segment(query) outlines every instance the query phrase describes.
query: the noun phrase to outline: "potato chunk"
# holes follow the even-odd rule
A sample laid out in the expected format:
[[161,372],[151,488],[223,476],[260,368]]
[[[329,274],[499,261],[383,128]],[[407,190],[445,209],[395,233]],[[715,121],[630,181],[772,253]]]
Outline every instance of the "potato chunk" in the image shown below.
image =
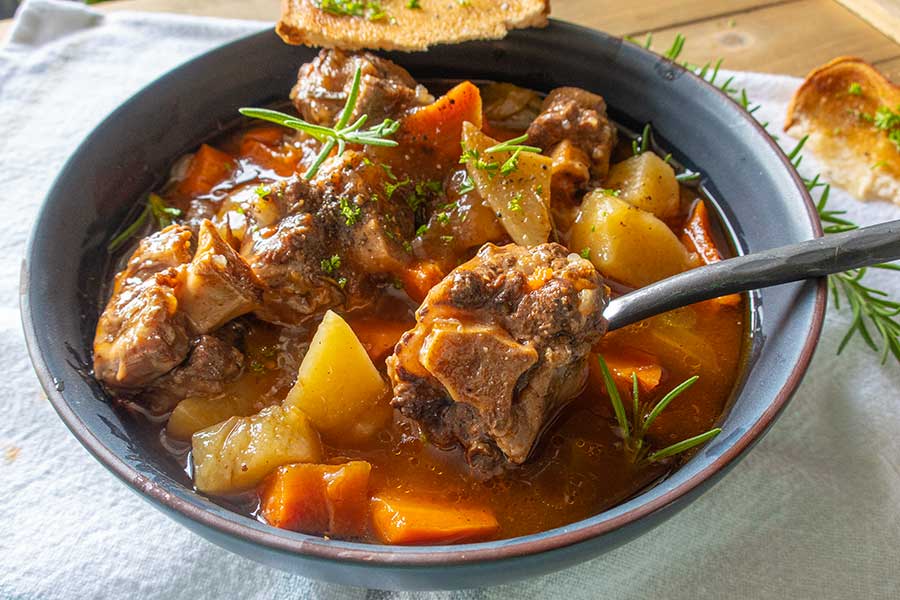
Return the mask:
[[187,441],[198,431],[220,423],[231,417],[236,416],[240,417],[252,415],[259,410],[255,400],[248,396],[225,394],[210,397],[202,396],[192,396],[181,400],[172,412],[166,426],[166,433],[174,439]]
[[[499,142],[485,135],[474,125],[468,122],[463,125],[463,147],[471,152],[478,153],[479,159],[471,158],[466,162],[467,171],[481,197],[495,212],[509,235],[517,244],[531,246],[547,242],[551,229],[551,221],[549,216],[552,159],[536,153],[522,152],[517,158],[515,169],[504,174],[500,168],[512,154],[508,152],[496,152],[488,154],[483,152]],[[492,168],[480,168],[479,163],[483,166],[493,164]]]
[[652,152],[645,152],[627,159],[612,166],[604,184],[608,189],[618,190],[618,197],[632,205],[652,213],[660,219],[668,219],[678,214],[680,207],[679,187],[673,168],[657,155]]
[[284,406],[294,406],[303,410],[326,440],[344,445],[365,442],[387,423],[392,413],[389,401],[388,387],[354,332],[342,318],[332,311],[327,311],[312,340],[308,351],[299,368],[297,380],[284,401]]
[[268,474],[281,465],[302,462],[319,462],[322,457],[322,448],[319,436],[305,414],[297,407],[276,405],[265,409],[250,417],[233,417],[215,426],[199,431],[193,435],[192,442],[195,486],[202,492],[221,494],[237,493],[252,488],[261,482]]
[[684,271],[690,267],[690,255],[672,231],[660,220],[652,214],[634,206],[623,200],[602,191],[596,191],[585,197],[580,212],[572,229],[569,247],[575,251],[589,252],[588,258],[602,274],[629,286],[641,287]]

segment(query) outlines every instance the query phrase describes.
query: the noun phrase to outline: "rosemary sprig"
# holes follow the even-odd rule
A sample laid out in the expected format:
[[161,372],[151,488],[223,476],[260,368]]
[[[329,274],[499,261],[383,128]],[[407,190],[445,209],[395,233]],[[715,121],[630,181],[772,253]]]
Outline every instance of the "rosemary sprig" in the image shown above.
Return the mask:
[[639,397],[638,380],[636,374],[632,372],[632,416],[633,422],[629,423],[622,399],[612,377],[607,364],[602,356],[598,354],[598,359],[606,392],[610,399],[619,426],[623,435],[625,450],[633,463],[656,462],[686,451],[715,437],[721,432],[721,428],[714,428],[701,434],[652,452],[645,438],[647,431],[655,420],[668,406],[671,402],[694,384],[700,377],[694,376],[686,380],[671,390],[643,417],[644,411]]
[[324,144],[312,165],[308,168],[303,177],[308,180],[314,177],[321,165],[337,146],[337,155],[343,154],[347,143],[363,145],[390,147],[397,146],[397,141],[386,139],[399,129],[399,122],[391,119],[385,119],[382,123],[368,129],[361,129],[369,117],[364,114],[353,123],[349,122],[359,96],[361,69],[357,67],[346,102],[334,127],[327,127],[310,123],[298,117],[268,109],[256,108],[242,108],[238,110],[244,116],[261,119],[304,132]]
[[107,245],[107,249],[110,253],[114,252],[141,229],[148,218],[152,217],[156,221],[157,225],[160,229],[164,228],[172,224],[176,218],[180,217],[183,212],[179,209],[167,206],[164,199],[155,193],[151,193],[148,197],[147,204],[140,214],[137,219],[111,240]]
[[521,144],[529,138],[527,133],[518,137],[501,142],[484,150],[485,154],[501,152],[512,152],[512,154],[499,168],[500,173],[504,175],[508,175],[514,171],[518,165],[518,158],[521,152],[526,152],[539,153],[543,150],[539,147]]
[[651,137],[651,124],[645,124],[639,137],[632,140],[632,147],[633,155],[636,156],[642,154],[648,150]]
[[[851,309],[852,321],[837,350],[839,355],[855,335],[859,335],[867,346],[881,355],[883,365],[891,355],[900,363],[900,302],[891,299],[887,292],[866,285],[862,281],[869,270],[862,268],[828,276],[828,285],[833,301],[834,309],[840,311],[844,305]],[[858,229],[858,225],[844,217],[846,211],[830,209],[828,203],[831,186],[821,180],[820,173],[810,178],[802,177],[805,185],[811,195],[818,194],[817,211],[825,233],[830,234]],[[746,90],[732,87],[733,75],[722,82],[718,81],[723,58],[714,63],[708,62],[704,66],[691,65],[686,62],[680,64],[731,97],[739,106],[752,115],[760,108],[760,104],[752,104]],[[900,106],[896,112],[882,106],[877,113],[870,117],[875,127],[888,132],[889,138],[900,147]],[[686,39],[679,33],[672,45],[664,54],[665,58],[675,62],[682,52]],[[787,154],[795,169],[799,169],[803,157],[801,152],[807,140],[805,135]],[[880,264],[871,268],[900,271],[900,264]],[[779,138],[768,130],[769,122],[761,122],[762,127],[776,142]],[[648,34],[643,46],[650,50],[652,36]],[[869,331],[870,326],[878,334],[878,341]],[[641,45],[637,40],[625,38],[634,43]]]

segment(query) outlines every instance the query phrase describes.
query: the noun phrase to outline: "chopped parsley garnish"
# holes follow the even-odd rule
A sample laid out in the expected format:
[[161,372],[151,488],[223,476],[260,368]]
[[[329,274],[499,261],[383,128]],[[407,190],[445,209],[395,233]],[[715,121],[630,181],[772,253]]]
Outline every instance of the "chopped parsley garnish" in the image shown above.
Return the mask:
[[475,184],[466,172],[463,179],[458,191],[460,195],[472,192],[475,188]]
[[411,210],[415,211],[425,202],[425,198],[423,196],[419,195],[414,192],[408,196],[407,195],[406,202]]
[[852,82],[849,86],[848,90],[848,94],[858,96],[862,96],[862,86],[856,82]]
[[406,179],[392,183],[385,183],[384,188],[387,198],[390,199],[396,190],[401,187],[409,184],[410,181],[407,177]]
[[470,149],[463,146],[461,155],[459,161],[460,164],[465,164],[471,160],[476,160],[480,157],[480,153],[475,149]]
[[321,261],[321,270],[327,274],[332,274],[340,268],[341,264],[341,258],[337,255],[332,255],[332,256]]
[[510,211],[515,212],[522,212],[523,210],[521,203],[522,197],[522,192],[517,192],[512,199],[508,201],[507,207]]
[[407,0],[406,7],[409,9],[421,9],[420,0]]
[[591,250],[590,247],[585,247],[579,252],[580,256],[584,259],[589,259]]
[[454,237],[451,235],[443,235],[441,236],[440,237],[441,241],[448,244],[453,241]]
[[263,185],[259,185],[254,190],[255,194],[261,199],[265,199],[271,194],[271,190]]
[[426,224],[422,224],[424,225],[419,226],[416,231],[415,233],[416,237],[419,237],[423,235],[429,230],[429,226]]
[[337,283],[340,288],[343,289],[345,288],[348,282],[347,278],[342,276],[337,279]]
[[464,146],[459,161],[460,164],[466,164],[472,161],[477,169],[486,171],[490,174],[500,168],[500,163],[485,160],[477,149],[469,149]]
[[387,17],[387,13],[382,8],[380,2],[369,0],[317,0],[316,3],[320,9],[331,14],[342,16],[347,16],[364,17],[371,21],[376,21]]
[[616,189],[605,189],[606,188],[602,189],[602,194],[609,196],[619,197],[621,192],[620,190]]
[[445,225],[449,224],[450,220],[450,215],[446,212],[439,212],[434,215],[436,219],[440,224]]
[[344,217],[346,226],[351,226],[357,223],[359,219],[361,211],[360,207],[345,197],[341,197],[339,201],[341,215]]
[[535,191],[537,195],[542,196],[543,194],[543,185],[541,184],[537,184],[535,188]]
[[389,178],[389,179],[393,181],[397,181],[397,176],[393,172],[391,166],[387,164],[381,163],[380,166],[385,172]]
[[403,249],[408,253],[412,254],[413,250],[412,244],[408,241],[403,241],[402,244]]

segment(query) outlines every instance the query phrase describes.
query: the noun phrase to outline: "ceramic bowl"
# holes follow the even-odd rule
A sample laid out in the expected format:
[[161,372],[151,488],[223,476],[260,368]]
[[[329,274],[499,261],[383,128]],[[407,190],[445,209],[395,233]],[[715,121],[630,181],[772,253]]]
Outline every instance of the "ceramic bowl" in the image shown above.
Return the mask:
[[[158,439],[133,418],[114,408],[89,374],[91,341],[102,300],[99,293],[110,270],[105,244],[136,202],[164,180],[173,161],[235,118],[237,108],[285,98],[294,81],[298,66],[315,56],[313,49],[286,46],[269,30],[222,46],[166,74],[119,107],[87,138],[58,175],[35,223],[22,273],[21,310],[29,349],[39,378],[57,412],[79,441],[107,468],[150,503],[193,531],[232,551],[276,567],[331,582],[387,589],[446,589],[497,584],[539,575],[590,559],[648,531],[708,489],[762,436],[797,388],[817,344],[826,300],[822,280],[769,288],[751,295],[749,339],[743,369],[720,435],[664,481],[616,507],[571,525],[519,538],[457,546],[396,547],[335,541],[274,528],[231,511],[194,491],[180,466],[160,448]],[[688,167],[699,170],[739,254],[757,251],[822,235],[815,208],[789,161],[756,122],[719,91],[673,63],[613,36],[555,21],[547,29],[512,32],[505,40],[438,47],[426,53],[389,55],[418,78],[500,79],[543,91],[562,85],[579,86],[604,95],[615,119],[632,127],[651,121],[658,140]]]

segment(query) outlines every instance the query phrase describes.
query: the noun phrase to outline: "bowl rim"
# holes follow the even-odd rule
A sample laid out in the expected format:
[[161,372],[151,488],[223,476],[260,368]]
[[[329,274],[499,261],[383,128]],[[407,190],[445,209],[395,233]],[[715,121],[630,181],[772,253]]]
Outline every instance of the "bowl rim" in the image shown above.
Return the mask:
[[[211,530],[280,552],[333,561],[397,567],[455,566],[481,562],[485,563],[528,556],[572,546],[612,532],[673,504],[732,463],[754,444],[774,421],[795,392],[808,368],[821,334],[827,300],[826,279],[821,277],[816,288],[811,326],[803,342],[799,357],[789,376],[767,408],[747,430],[710,464],[677,486],[653,499],[609,519],[585,526],[578,526],[587,519],[533,536],[525,536],[475,544],[413,547],[355,543],[281,531],[274,528],[258,529],[246,523],[219,515],[194,502],[171,493],[117,456],[88,428],[64,398],[40,351],[29,299],[28,266],[37,234],[39,215],[28,238],[20,281],[20,311],[28,353],[40,383],[54,409],[71,432],[95,459],[141,496]],[[752,128],[774,152],[793,180],[804,203],[814,236],[821,237],[823,232],[817,209],[802,179],[787,156],[761,124],[744,110],[735,110],[735,114]],[[265,29],[217,46],[182,63],[147,84],[122,103],[119,108],[174,71],[229,46],[240,44],[250,37],[270,33]],[[638,51],[647,53],[683,71],[680,75],[691,77],[700,85],[733,102],[729,96],[691,71],[636,45]],[[610,35],[587,27],[551,18],[553,26],[568,29],[575,35]],[[42,203],[38,216],[47,206]]]

